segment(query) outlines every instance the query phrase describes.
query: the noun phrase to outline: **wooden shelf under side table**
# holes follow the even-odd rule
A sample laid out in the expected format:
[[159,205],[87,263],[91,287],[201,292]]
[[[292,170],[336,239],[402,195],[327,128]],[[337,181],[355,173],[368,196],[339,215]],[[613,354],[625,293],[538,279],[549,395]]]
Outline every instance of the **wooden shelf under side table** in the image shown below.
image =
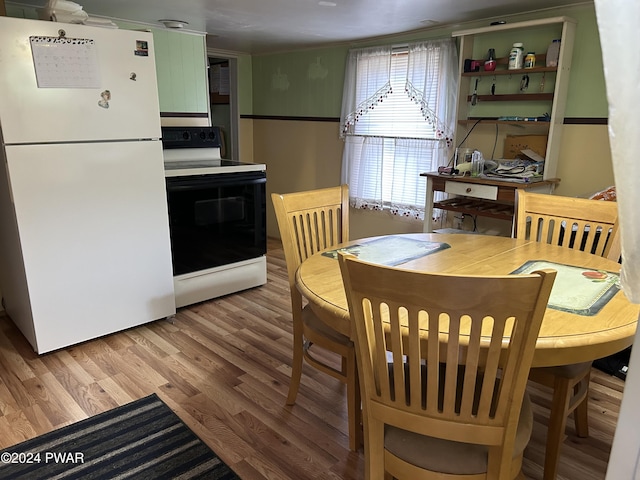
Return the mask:
[[[430,234],[433,230],[432,225],[433,209],[435,208],[468,214],[507,220],[513,222],[515,207],[516,189],[526,189],[542,193],[552,193],[555,185],[559,183],[560,179],[552,179],[530,183],[512,182],[486,178],[462,177],[454,177],[433,172],[419,174],[427,178],[427,183],[424,222],[423,231]],[[444,192],[456,196],[438,202],[434,202],[434,192]]]

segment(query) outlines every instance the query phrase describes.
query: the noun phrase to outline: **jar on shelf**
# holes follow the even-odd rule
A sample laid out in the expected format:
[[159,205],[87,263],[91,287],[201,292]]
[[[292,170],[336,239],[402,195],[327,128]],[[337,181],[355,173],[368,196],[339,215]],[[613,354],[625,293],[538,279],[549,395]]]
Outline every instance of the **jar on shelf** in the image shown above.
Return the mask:
[[560,51],[561,39],[554,39],[547,49],[546,58],[546,67],[558,67],[559,55]]
[[535,52],[528,52],[525,57],[524,60],[524,68],[527,69],[534,68],[535,66],[536,59]]
[[513,44],[513,46],[509,54],[508,68],[509,70],[518,69],[523,69],[524,52],[523,43],[518,42]]

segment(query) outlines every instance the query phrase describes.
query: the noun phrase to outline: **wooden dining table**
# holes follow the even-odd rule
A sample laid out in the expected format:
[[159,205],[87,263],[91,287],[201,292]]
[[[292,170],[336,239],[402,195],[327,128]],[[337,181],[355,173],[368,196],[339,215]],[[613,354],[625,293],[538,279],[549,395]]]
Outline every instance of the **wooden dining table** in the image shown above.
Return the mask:
[[[316,315],[337,331],[352,338],[348,308],[337,257],[337,250],[347,251],[365,260],[404,269],[462,275],[503,275],[528,272],[540,268],[555,268],[558,272],[536,345],[532,367],[556,366],[595,360],[618,352],[632,344],[640,311],[640,305],[630,303],[619,285],[620,264],[611,260],[581,251],[528,240],[476,234],[430,234],[421,233],[366,238],[343,243],[339,248],[316,253],[303,262],[296,273],[296,285]],[[466,292],[460,291],[461,298]]]

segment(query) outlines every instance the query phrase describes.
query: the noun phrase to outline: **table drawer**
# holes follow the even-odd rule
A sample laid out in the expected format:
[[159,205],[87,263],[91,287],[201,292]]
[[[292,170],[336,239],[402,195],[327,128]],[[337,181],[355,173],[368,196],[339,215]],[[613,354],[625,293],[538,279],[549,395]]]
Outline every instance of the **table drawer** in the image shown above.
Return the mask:
[[447,181],[445,185],[445,192],[452,194],[484,199],[491,200],[496,200],[498,196],[498,186],[469,183]]

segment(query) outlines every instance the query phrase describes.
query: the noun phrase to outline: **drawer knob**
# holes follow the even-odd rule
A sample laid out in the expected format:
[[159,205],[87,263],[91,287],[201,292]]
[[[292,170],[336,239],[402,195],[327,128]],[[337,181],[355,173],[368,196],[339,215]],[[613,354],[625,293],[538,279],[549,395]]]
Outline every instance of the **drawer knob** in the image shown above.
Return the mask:
[[471,193],[472,190],[469,186],[466,190],[466,193]]

